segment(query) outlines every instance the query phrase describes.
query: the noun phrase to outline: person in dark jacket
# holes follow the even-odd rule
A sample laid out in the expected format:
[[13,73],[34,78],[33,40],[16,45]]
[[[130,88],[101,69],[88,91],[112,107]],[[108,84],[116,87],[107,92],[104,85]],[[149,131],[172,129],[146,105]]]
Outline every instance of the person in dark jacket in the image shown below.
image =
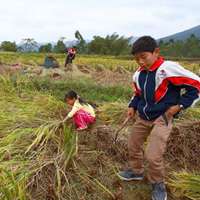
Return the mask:
[[[166,149],[166,145],[172,129],[172,125],[173,117],[182,110],[194,105],[199,100],[200,84],[200,77],[185,69],[176,62],[166,61],[159,54],[159,48],[155,40],[149,36],[143,36],[134,43],[132,48],[132,52],[139,67],[133,76],[133,82],[135,93],[128,106],[128,115],[130,118],[135,117],[136,121],[133,127],[133,131],[130,135],[128,142],[130,169],[118,173],[119,178],[126,181],[135,180],[142,180],[144,173],[144,156],[148,162],[148,179],[152,185],[152,200],[167,200],[167,194],[164,182],[164,161],[163,156]],[[143,154],[143,145],[148,136],[148,140],[144,155]]]

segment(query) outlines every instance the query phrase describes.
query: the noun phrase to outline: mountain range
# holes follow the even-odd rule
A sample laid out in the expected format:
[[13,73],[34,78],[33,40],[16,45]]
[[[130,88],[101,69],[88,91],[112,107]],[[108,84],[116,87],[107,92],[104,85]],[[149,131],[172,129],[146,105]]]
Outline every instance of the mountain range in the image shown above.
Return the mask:
[[192,35],[194,35],[198,38],[200,39],[200,25],[199,25],[197,26],[196,26],[192,28],[176,33],[169,36],[158,39],[159,41],[161,40],[165,42],[166,42],[173,39],[175,41],[180,40],[184,41]]

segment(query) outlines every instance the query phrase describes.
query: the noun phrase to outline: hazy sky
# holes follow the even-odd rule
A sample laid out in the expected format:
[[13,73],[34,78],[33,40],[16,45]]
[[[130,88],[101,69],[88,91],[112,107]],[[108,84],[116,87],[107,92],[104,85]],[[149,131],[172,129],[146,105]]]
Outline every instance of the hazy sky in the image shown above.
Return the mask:
[[79,30],[85,39],[91,39],[95,35],[99,35],[104,36],[116,32],[127,37],[132,36],[151,35],[157,38],[163,37],[192,27],[200,24],[200,0],[155,0],[151,1],[147,0],[0,0],[0,41],[8,40],[20,42],[22,38],[34,38],[37,42],[57,41],[60,37],[65,36],[69,40],[74,39],[74,31]]

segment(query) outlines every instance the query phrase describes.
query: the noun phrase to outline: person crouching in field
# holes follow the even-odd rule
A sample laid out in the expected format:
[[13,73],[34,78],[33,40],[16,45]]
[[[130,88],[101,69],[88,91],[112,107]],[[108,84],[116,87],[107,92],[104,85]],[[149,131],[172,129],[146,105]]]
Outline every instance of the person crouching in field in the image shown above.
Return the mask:
[[[155,40],[149,36],[143,36],[134,43],[132,49],[132,53],[139,67],[133,76],[133,81],[135,88],[135,94],[129,103],[128,116],[132,118],[136,117],[136,123],[133,126],[133,130],[128,140],[129,159],[131,168],[127,170],[118,173],[119,178],[126,181],[137,180],[142,180],[144,176],[144,165],[143,158],[145,157],[148,162],[148,171],[147,176],[149,181],[152,185],[152,200],[167,200],[167,194],[164,182],[164,160],[163,156],[166,149],[166,145],[172,129],[172,125],[173,117],[178,114],[181,110],[185,109],[193,105],[199,99],[200,87],[200,77],[185,69],[176,62],[166,61],[159,54],[159,48]],[[147,139],[144,156],[143,153],[143,144]],[[136,113],[138,114],[137,118]]]
[[87,129],[89,125],[93,124],[95,121],[95,112],[93,107],[89,104],[80,98],[75,91],[71,90],[65,96],[64,101],[70,106],[72,106],[72,110],[71,110],[63,121],[64,122],[71,118],[73,118],[73,121],[77,128],[77,130],[83,130]]

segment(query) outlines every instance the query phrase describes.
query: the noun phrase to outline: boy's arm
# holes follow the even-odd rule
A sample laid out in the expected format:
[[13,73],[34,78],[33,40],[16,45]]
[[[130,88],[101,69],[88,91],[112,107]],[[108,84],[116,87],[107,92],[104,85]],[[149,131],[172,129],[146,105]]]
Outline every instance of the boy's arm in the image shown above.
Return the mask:
[[140,101],[140,94],[139,90],[138,90],[136,85],[134,81],[132,84],[133,92],[134,90],[134,95],[131,99],[128,106],[128,116],[133,117],[135,115],[139,101]]
[[128,106],[130,108],[134,108],[132,109],[137,110],[137,107],[140,100],[140,96],[139,96],[135,94],[131,99]]
[[194,105],[195,103],[195,102],[199,100],[199,90],[197,88],[190,86],[184,86],[186,87],[182,87],[184,88],[186,92],[182,95],[180,99],[179,104],[180,105],[184,108],[187,108]]
[[[187,86],[185,87],[184,88],[186,91],[181,97],[179,102],[178,105],[173,106],[169,108],[166,112],[167,116],[173,116],[182,110],[194,105],[197,100],[198,102],[199,98],[199,91],[196,89],[192,87]],[[187,87],[187,90],[186,88]]]
[[[181,95],[181,97],[177,106],[175,107],[176,106],[172,106],[172,108],[174,107],[174,112],[179,112],[181,109],[185,109],[191,106],[196,103],[199,99],[200,85],[200,77],[199,77],[193,73],[185,69],[179,65],[178,64],[170,71],[170,75],[172,75],[168,77],[169,82],[173,84],[173,85],[180,86],[180,87],[185,89],[185,93]],[[174,114],[177,114],[175,113],[171,112]]]

